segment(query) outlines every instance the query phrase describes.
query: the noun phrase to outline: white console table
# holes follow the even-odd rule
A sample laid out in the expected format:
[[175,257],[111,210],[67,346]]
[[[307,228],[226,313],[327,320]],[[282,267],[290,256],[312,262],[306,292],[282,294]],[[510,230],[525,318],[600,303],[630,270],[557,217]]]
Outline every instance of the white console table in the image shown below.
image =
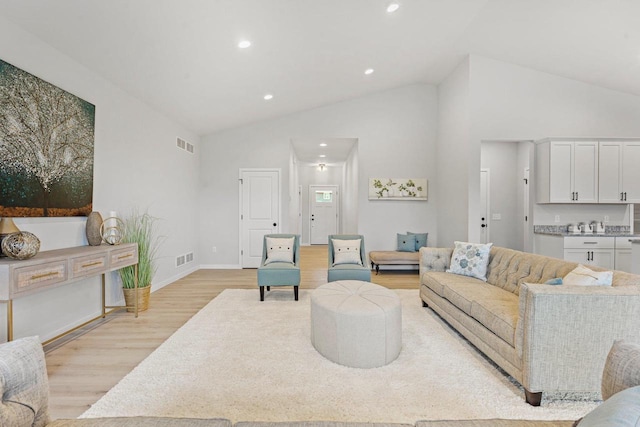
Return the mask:
[[47,341],[51,342],[92,322],[99,319],[116,310],[127,308],[134,308],[135,317],[138,317],[137,293],[138,289],[136,281],[136,293],[134,306],[106,306],[105,297],[105,282],[107,273],[128,266],[134,266],[137,279],[138,251],[137,243],[130,243],[113,246],[109,245],[75,247],[41,252],[32,258],[20,261],[7,258],[0,258],[0,302],[4,302],[7,306],[7,341],[13,341],[13,299],[28,295],[45,291],[86,278],[101,275],[102,289],[101,299],[102,314]]

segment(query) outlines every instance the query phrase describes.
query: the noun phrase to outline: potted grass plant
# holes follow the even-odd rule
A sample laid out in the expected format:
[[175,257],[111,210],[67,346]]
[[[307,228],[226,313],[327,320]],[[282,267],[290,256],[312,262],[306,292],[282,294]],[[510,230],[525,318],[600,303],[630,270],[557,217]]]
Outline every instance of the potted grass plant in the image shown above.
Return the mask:
[[[161,241],[160,237],[156,235],[155,224],[158,219],[145,212],[141,213],[135,208],[129,216],[123,220],[124,225],[123,230],[123,243],[138,243],[138,273],[137,277],[138,289],[138,311],[143,311],[148,309],[150,296],[151,282],[155,273],[157,268],[156,261],[156,257]],[[135,302],[135,290],[136,282],[134,265],[119,270],[119,274],[121,279],[126,305],[129,307],[133,307]],[[127,311],[134,311],[133,308],[128,308]]]

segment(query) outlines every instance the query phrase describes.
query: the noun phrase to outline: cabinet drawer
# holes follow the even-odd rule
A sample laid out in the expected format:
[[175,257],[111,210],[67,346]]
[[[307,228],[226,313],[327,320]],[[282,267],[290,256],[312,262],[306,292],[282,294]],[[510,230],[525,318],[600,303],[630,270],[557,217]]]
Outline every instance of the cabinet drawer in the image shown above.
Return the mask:
[[133,247],[122,249],[112,251],[110,257],[110,268],[117,268],[132,265],[137,263],[138,257],[137,246]]
[[99,254],[88,256],[73,258],[70,261],[71,265],[70,266],[72,277],[75,278],[91,275],[95,275],[107,270],[108,260],[107,253]]
[[615,240],[615,248],[618,249],[631,249],[632,245],[631,240],[636,238],[634,237],[616,237]]
[[12,282],[12,295],[16,295],[33,291],[38,289],[67,281],[68,279],[67,260],[61,260],[59,261],[25,267],[19,267],[14,270],[14,279]]
[[613,249],[615,246],[615,237],[597,237],[581,236],[579,237],[566,237],[564,240],[564,248],[580,249],[587,248],[606,248]]

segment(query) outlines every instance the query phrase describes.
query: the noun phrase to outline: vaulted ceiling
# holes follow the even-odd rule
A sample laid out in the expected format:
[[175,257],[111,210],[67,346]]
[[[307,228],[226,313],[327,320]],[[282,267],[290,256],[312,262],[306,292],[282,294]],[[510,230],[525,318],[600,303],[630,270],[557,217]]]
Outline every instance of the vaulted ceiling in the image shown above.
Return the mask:
[[[195,132],[203,134],[324,105],[399,86],[419,82],[439,84],[467,54],[477,54],[640,96],[640,0],[398,0],[400,8],[391,14],[385,10],[392,0],[0,0],[1,15],[121,88]],[[241,40],[251,40],[251,46],[243,50],[237,46]],[[262,99],[267,94],[273,94],[271,101]],[[374,73],[363,74],[370,67]]]

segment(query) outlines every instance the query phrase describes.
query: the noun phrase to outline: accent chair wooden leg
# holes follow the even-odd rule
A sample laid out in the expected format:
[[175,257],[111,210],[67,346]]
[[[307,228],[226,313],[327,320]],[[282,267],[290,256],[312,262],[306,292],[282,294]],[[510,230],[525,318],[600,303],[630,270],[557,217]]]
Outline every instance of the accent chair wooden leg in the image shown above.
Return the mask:
[[526,403],[530,404],[532,406],[540,406],[542,397],[542,392],[538,392],[534,393],[529,391],[525,388],[525,397]]
[[424,301],[422,301],[422,307],[428,307],[428,304]]
[[379,264],[376,264],[375,269],[376,267],[376,275],[380,274],[379,273]]
[[260,301],[264,301],[264,286],[259,286],[260,294]]
[[267,291],[270,291],[270,286],[265,287],[267,288]]
[[295,301],[298,301],[299,295],[299,291],[298,293],[299,288],[298,286],[294,286],[294,295]]

